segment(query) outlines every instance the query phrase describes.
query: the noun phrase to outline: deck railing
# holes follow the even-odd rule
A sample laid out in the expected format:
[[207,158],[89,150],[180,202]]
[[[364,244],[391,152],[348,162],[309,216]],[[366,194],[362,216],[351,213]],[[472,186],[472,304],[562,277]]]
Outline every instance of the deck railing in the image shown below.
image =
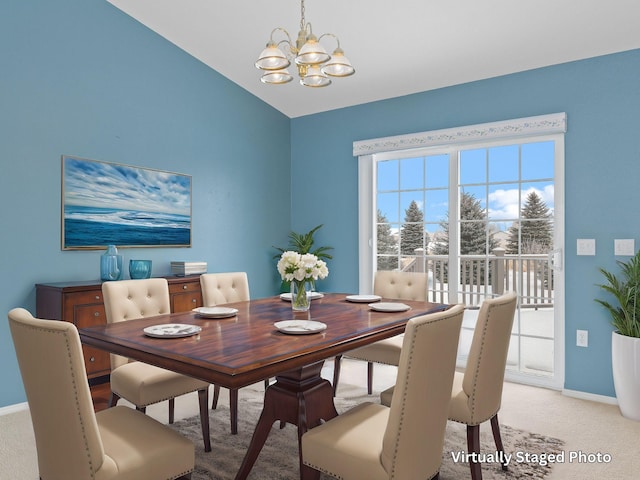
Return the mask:
[[[534,308],[553,306],[553,272],[547,254],[510,255],[502,248],[496,248],[491,255],[464,255],[460,257],[460,268],[458,286],[458,300],[469,306],[479,305],[487,295],[499,295],[507,291],[517,291],[520,296],[520,306]],[[449,291],[448,272],[450,258],[446,255],[426,255],[419,248],[414,256],[405,257],[403,271],[427,272],[429,279],[429,300],[437,302],[448,302]]]

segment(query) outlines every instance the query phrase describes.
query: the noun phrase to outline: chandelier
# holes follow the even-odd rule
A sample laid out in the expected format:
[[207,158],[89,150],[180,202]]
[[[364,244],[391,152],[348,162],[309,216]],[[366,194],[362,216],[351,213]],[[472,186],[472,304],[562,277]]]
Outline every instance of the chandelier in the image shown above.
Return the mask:
[[[324,87],[331,84],[331,77],[346,77],[354,74],[355,70],[340,47],[339,39],[334,34],[326,33],[317,38],[312,32],[311,24],[306,22],[304,0],[301,0],[301,14],[300,29],[295,44],[288,32],[282,27],[275,28],[271,33],[269,41],[254,65],[265,72],[261,78],[262,82],[268,84],[284,84],[289,82],[294,78],[287,69],[293,60],[297,69],[301,84],[310,87]],[[325,37],[330,37],[336,40],[337,47],[330,56],[319,42]],[[276,42],[273,36],[278,32],[283,33],[286,38]]]

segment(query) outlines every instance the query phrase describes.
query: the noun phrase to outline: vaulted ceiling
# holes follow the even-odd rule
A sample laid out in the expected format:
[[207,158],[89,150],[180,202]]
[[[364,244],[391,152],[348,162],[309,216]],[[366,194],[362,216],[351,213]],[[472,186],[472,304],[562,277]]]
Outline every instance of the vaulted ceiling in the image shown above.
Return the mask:
[[[357,70],[354,76],[335,80],[329,87],[317,89],[301,86],[296,80],[282,86],[266,85],[259,81],[261,73],[253,65],[275,27],[285,27],[295,40],[300,24],[300,1],[294,0],[106,0],[193,56],[291,118],[364,103],[611,53],[640,48],[640,0],[305,0],[305,16],[315,34],[332,33],[339,37],[341,46]],[[331,52],[336,44],[327,41],[326,48]]]

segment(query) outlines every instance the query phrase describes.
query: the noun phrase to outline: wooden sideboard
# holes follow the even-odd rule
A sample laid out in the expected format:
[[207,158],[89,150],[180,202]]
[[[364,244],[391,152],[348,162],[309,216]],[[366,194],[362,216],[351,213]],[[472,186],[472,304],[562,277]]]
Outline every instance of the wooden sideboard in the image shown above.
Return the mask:
[[[101,288],[102,283],[98,281],[82,282],[42,283],[36,285],[36,317],[45,319],[62,320],[72,322],[79,328],[107,323]],[[202,299],[199,274],[185,277],[166,277],[169,284],[170,300],[172,312],[188,311],[202,305]],[[99,383],[107,379],[110,372],[110,358],[107,352],[83,345],[84,358],[88,377],[91,383]]]

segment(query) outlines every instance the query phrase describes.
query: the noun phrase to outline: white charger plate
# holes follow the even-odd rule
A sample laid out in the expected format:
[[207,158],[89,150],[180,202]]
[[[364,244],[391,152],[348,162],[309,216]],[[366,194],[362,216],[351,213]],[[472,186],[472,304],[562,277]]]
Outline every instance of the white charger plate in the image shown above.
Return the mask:
[[219,307],[202,307],[194,308],[192,311],[202,317],[207,318],[222,318],[231,317],[237,315],[238,311],[237,309],[228,307]]
[[382,297],[378,295],[349,295],[345,297],[347,301],[357,303],[367,303],[376,302],[380,301]]
[[202,331],[200,326],[185,324],[162,324],[143,328],[145,335],[157,338],[178,338],[192,336]]
[[[312,291],[309,296],[310,296],[311,300],[321,298],[325,297],[324,296],[324,294],[318,292]],[[280,298],[285,301],[291,301],[291,294],[290,292],[288,293],[284,293],[280,294]]]
[[274,323],[274,325],[280,332],[290,334],[311,334],[320,332],[326,329],[327,325],[321,322],[309,320],[288,320]]
[[403,303],[389,302],[381,302],[379,303],[372,303],[368,305],[371,309],[375,311],[386,312],[400,312],[409,310],[411,307]]

